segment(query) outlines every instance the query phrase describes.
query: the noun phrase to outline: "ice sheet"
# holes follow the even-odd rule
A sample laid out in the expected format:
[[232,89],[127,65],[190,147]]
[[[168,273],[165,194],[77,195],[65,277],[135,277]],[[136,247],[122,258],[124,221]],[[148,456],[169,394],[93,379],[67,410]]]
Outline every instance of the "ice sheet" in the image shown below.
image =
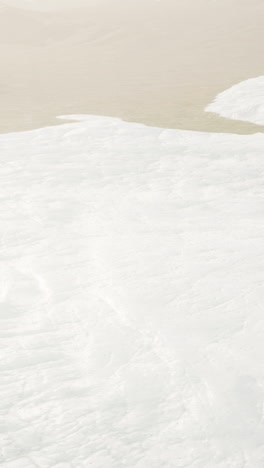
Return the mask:
[[1,379],[0,402],[2,419],[0,440],[2,468],[184,468],[262,468],[264,456],[263,390],[264,380],[263,356],[264,348],[263,284],[264,232],[263,200],[264,134],[245,136],[158,129],[97,116],[77,116],[78,122],[28,132],[0,135],[1,172],[1,280],[0,297]]

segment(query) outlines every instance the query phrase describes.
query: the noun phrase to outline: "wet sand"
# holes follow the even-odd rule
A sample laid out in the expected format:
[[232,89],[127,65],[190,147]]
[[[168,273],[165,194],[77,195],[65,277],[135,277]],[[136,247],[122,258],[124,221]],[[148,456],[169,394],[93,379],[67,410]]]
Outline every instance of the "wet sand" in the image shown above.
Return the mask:
[[[243,80],[264,74],[263,58],[264,4],[262,0],[160,0],[84,0],[85,8],[71,8],[71,0],[66,4],[56,0],[46,3],[46,11],[16,8],[22,5],[22,0],[9,0],[0,3],[0,58],[1,62],[0,85],[0,132],[18,131],[63,123],[55,116],[69,114],[95,114],[117,117],[154,126],[212,132],[247,133],[264,132],[264,127],[244,122],[228,120],[203,111],[206,105],[210,103],[218,93]],[[60,8],[54,10],[55,3]]]

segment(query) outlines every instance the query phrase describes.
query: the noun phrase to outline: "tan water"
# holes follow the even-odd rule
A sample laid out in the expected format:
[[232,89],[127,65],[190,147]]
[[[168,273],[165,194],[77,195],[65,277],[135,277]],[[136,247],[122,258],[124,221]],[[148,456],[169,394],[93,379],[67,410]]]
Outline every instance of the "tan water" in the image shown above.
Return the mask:
[[[16,8],[22,5],[22,0],[7,0],[0,11],[0,132],[16,131],[62,123],[56,119],[57,115],[78,113],[106,115],[156,126],[214,132],[251,133],[263,131],[264,127],[244,122],[232,121],[203,111],[218,93],[243,80],[263,74],[264,0],[120,0],[83,0],[84,8],[70,8],[72,0],[65,4],[58,0],[46,3],[47,11]],[[61,8],[54,11],[56,5]]]

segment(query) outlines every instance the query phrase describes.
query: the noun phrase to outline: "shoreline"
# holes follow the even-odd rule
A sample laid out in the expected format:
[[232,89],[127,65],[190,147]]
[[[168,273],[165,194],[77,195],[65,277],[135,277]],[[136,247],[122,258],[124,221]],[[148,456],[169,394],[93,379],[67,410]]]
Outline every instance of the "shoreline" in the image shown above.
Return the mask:
[[10,0],[13,6],[0,9],[0,57],[2,65],[0,81],[0,132],[21,131],[45,126],[63,124],[56,115],[77,114],[100,115],[120,118],[125,121],[143,123],[149,126],[221,133],[251,134],[264,131],[264,127],[246,122],[231,120],[203,111],[219,93],[242,81],[263,74],[261,38],[263,34],[263,22],[260,17],[264,7],[256,0],[241,2],[237,0],[212,3],[208,0],[198,0],[194,5],[192,0],[164,0],[160,2],[145,0],[139,5],[136,0],[101,0],[97,3],[91,1],[86,8],[64,9],[53,11],[38,11],[13,7],[19,0]]

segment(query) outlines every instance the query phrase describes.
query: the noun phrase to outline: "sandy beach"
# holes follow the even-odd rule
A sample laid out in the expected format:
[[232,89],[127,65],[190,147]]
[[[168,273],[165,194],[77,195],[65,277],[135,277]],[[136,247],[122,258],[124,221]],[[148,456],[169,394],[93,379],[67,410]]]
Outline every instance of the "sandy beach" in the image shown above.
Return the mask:
[[264,3],[258,0],[225,0],[214,2],[207,0],[161,0],[97,0],[40,2],[16,0],[7,0],[0,3],[0,57],[1,63],[0,86],[0,132],[9,132],[29,129],[60,123],[55,116],[76,113],[111,116],[155,126],[213,132],[248,133],[263,131],[262,127],[250,123],[233,121],[206,113],[204,109],[218,93],[243,80],[263,74],[263,25]]

